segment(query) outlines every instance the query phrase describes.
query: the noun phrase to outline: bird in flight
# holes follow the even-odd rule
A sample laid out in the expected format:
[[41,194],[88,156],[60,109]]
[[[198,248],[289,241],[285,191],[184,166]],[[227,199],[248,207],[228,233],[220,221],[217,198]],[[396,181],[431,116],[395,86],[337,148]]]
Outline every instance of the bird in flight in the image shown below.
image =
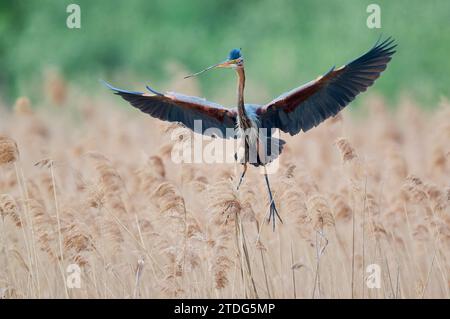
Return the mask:
[[161,93],[147,86],[149,93],[122,90],[105,83],[112,91],[143,112],[164,121],[177,122],[194,131],[199,129],[194,123],[201,120],[200,134],[210,135],[211,129],[224,138],[240,138],[243,151],[239,156],[235,153],[235,157],[244,167],[238,183],[237,190],[243,181],[248,164],[264,167],[264,175],[269,197],[269,206],[268,223],[272,222],[274,230],[277,217],[282,222],[274,201],[266,169],[266,165],[273,161],[281,152],[285,142],[273,136],[273,131],[277,129],[294,136],[301,131],[306,132],[330,117],[334,116],[352,101],[358,94],[367,90],[386,68],[395,50],[396,44],[392,38],[388,38],[383,41],[378,40],[372,48],[356,59],[336,69],[333,67],[323,75],[301,86],[279,96],[265,105],[248,104],[244,102],[245,75],[244,60],[240,49],[232,49],[226,60],[187,77],[193,77],[212,69],[221,68],[233,68],[237,75],[237,107],[227,108],[201,98],[171,92]]

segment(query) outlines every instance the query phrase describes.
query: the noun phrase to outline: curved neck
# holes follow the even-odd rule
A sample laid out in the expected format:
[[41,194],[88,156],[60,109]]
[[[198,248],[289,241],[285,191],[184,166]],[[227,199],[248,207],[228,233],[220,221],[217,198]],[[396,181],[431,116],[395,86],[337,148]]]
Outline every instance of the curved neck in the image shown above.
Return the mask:
[[238,112],[240,117],[243,118],[247,118],[244,105],[244,98],[245,78],[245,72],[243,67],[241,68],[237,68],[236,71],[238,75],[238,106]]

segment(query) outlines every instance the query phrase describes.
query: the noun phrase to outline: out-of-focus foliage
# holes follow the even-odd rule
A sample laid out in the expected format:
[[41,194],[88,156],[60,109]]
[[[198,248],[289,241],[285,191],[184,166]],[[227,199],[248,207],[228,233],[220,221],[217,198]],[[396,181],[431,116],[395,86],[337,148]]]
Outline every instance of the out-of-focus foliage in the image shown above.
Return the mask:
[[[234,1],[226,0],[218,1],[154,0],[148,1],[90,0],[43,0],[39,1],[17,0],[0,2],[0,92],[3,97],[13,98],[21,94],[38,94],[43,72],[48,66],[57,67],[69,80],[92,90],[101,90],[97,79],[102,78],[115,81],[119,85],[135,85],[142,82],[148,82],[163,90],[170,89],[165,82],[171,76],[167,66],[175,62],[185,67],[186,71],[194,71],[223,59],[232,47],[242,47],[246,62],[247,73],[254,90],[262,88],[265,93],[258,102],[264,102],[268,95],[275,95],[309,80],[326,71],[334,64],[338,66],[359,55],[369,48],[381,34],[394,36],[399,44],[398,52],[383,79],[376,84],[376,90],[392,98],[404,93],[412,93],[428,102],[450,93],[450,61],[448,54],[450,47],[450,2],[445,0],[420,1],[416,0],[376,1],[381,7],[382,29],[367,29],[367,7],[373,0],[309,1]],[[234,78],[230,71],[220,75],[207,75],[199,78],[204,95],[225,96],[220,90],[233,88]],[[66,24],[66,6],[74,2],[81,6],[81,29],[67,29]],[[258,98],[258,92],[253,92],[252,96]]]

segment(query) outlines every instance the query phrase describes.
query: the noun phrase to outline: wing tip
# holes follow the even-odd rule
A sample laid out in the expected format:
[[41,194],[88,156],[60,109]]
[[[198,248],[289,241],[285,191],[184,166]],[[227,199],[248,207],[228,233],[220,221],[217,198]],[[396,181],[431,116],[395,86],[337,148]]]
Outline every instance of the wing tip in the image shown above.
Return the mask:
[[117,88],[113,86],[104,80],[102,79],[99,80],[99,81],[108,88],[114,92],[114,93],[119,95],[124,94],[130,94],[143,95],[143,93],[141,92],[133,91],[129,91]]
[[114,91],[116,91],[118,90],[106,81],[102,79],[99,79],[99,82],[108,88]]
[[398,42],[397,44],[396,41],[392,36],[388,36],[387,38],[382,41],[381,40],[382,36],[380,36],[380,37],[375,44],[373,48],[373,50],[378,50],[382,51],[386,54],[388,55],[392,55],[397,52],[394,49],[398,46]]
[[152,88],[148,85],[146,85],[146,89],[152,93],[160,96],[164,96],[165,95],[161,93]]

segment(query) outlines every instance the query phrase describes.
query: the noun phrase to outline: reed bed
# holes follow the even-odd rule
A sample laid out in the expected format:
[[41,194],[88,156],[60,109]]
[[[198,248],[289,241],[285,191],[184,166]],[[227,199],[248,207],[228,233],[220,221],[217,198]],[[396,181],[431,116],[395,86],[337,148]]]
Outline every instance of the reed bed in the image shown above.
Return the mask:
[[[0,211],[1,217],[0,292],[4,298],[450,298],[450,103],[445,100],[431,112],[426,112],[405,97],[395,108],[388,107],[381,97],[366,96],[360,106],[367,114],[354,116],[347,110],[305,134],[294,137],[282,136],[287,140],[278,171],[270,176],[276,202],[284,223],[278,224],[274,233],[266,221],[268,200],[263,177],[257,169],[250,169],[240,191],[235,190],[241,167],[233,164],[174,164],[170,155],[175,143],[170,134],[176,127],[158,121],[132,110],[121,101],[106,95],[96,98],[85,96],[70,88],[57,75],[49,74],[46,100],[34,106],[28,97],[20,97],[12,108],[0,107]],[[72,275],[70,264],[79,265],[80,288],[73,288],[65,284]],[[379,288],[368,287],[371,265],[379,266]]]

